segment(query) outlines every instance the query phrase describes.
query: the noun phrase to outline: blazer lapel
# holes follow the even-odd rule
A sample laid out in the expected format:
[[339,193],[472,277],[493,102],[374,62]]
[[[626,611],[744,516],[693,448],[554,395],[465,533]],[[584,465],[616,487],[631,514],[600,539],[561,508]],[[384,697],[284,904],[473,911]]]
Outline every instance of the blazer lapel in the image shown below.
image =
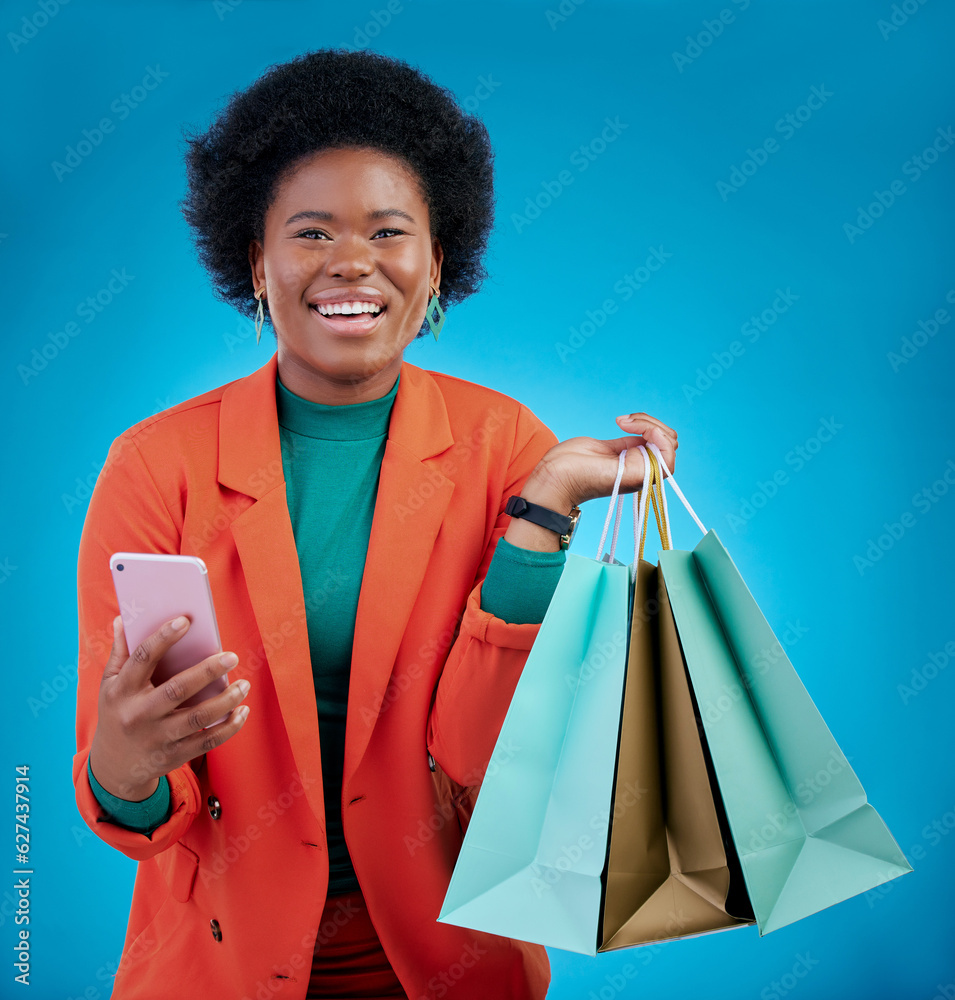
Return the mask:
[[356,618],[346,733],[345,780],[355,772],[366,750],[386,692],[401,640],[421,586],[430,556],[455,485],[441,473],[437,458],[454,444],[444,398],[430,374],[405,362],[391,417]]
[[[353,774],[364,754],[387,689],[397,653],[455,485],[440,472],[436,459],[454,444],[443,395],[428,372],[404,362],[389,426],[356,618],[346,731],[345,778]],[[257,625],[265,642],[267,636],[281,634],[286,640],[267,649],[269,666],[299,774],[316,780],[305,786],[315,815],[323,816],[320,747],[301,578],[287,504],[275,400],[276,356],[254,373],[229,385],[223,393],[220,412],[219,483],[257,501],[232,522],[232,532],[248,584]]]
[[[231,529],[248,587],[258,629],[265,645],[268,664],[297,769],[316,817],[324,817],[320,746],[302,585],[296,547],[287,504],[275,400],[276,355],[267,364],[249,376],[233,383],[224,390],[220,407],[219,456],[219,483],[256,500],[232,522]],[[269,641],[279,635],[282,641]]]

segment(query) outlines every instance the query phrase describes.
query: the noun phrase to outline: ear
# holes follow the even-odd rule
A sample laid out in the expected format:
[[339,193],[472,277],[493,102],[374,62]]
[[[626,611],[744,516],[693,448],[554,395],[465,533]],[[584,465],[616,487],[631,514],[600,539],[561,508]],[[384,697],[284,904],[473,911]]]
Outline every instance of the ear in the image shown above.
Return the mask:
[[253,295],[255,290],[262,287],[265,283],[264,249],[258,240],[253,240],[249,246],[249,260],[252,272]]
[[430,273],[430,282],[435,288],[440,290],[441,269],[443,261],[443,249],[439,240],[435,237],[432,242],[432,261]]

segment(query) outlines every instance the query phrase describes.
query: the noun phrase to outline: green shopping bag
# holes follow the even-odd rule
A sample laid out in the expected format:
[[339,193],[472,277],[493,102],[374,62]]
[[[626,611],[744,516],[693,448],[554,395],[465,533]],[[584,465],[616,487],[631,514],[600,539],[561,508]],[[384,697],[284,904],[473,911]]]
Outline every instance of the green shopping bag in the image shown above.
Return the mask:
[[[706,532],[675,483],[671,483],[705,536],[692,552],[670,550],[659,553],[659,562],[728,821],[760,933],[774,930],[913,870],[882,820],[867,800],[865,792],[715,532]],[[649,446],[656,459],[669,475],[657,448]]]
[[498,738],[498,745],[520,748],[484,779],[438,920],[452,924],[594,955],[601,907],[601,874],[605,863],[627,647],[630,584],[629,567],[612,562],[620,517],[618,512],[608,560],[599,560],[618,498],[625,454],[623,453],[597,560],[569,555],[535,643],[530,652]]

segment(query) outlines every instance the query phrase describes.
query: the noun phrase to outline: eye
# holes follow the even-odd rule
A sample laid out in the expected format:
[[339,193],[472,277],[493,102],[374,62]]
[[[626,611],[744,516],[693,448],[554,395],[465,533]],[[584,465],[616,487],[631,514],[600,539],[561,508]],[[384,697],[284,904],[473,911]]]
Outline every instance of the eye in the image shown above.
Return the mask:
[[372,238],[375,239],[382,236],[405,235],[404,231],[393,228],[385,228],[376,232]]
[[323,239],[330,239],[327,234],[320,230],[314,229],[308,229],[295,233],[296,237],[306,237],[310,239],[314,237],[319,237]]

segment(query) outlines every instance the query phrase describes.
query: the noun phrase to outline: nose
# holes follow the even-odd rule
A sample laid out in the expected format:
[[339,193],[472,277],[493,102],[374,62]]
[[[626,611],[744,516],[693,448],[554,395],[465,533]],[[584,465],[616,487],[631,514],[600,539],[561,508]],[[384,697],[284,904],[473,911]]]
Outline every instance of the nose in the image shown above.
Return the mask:
[[374,255],[367,241],[359,235],[342,235],[332,243],[331,251],[326,258],[326,271],[329,276],[351,281],[370,275],[375,269]]

